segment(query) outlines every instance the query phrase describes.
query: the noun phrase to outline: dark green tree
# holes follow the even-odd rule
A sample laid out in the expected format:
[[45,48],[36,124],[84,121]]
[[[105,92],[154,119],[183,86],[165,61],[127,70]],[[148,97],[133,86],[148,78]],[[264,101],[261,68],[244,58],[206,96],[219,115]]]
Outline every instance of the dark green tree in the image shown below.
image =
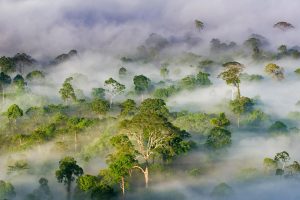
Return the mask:
[[150,91],[151,87],[151,80],[145,76],[143,75],[137,75],[139,76],[134,76],[133,80],[135,88],[136,93],[138,94],[142,94],[142,101],[143,99],[143,94],[144,94]]
[[92,88],[92,92],[91,94],[93,99],[104,99],[105,97],[105,89],[101,88]]
[[76,180],[76,178],[81,176],[82,174],[83,176],[83,169],[78,165],[77,164],[76,160],[72,157],[66,157],[59,161],[59,169],[55,172],[58,182],[63,183],[68,187],[66,187],[67,191],[67,200],[70,200],[71,198],[71,186],[72,182]]
[[12,81],[10,76],[9,76],[3,72],[1,72],[0,75],[0,89],[2,93],[2,103],[6,102],[5,101],[5,88],[10,84],[11,84]]
[[210,131],[210,132],[207,138],[206,143],[207,146],[212,149],[221,149],[221,148],[229,146],[231,143],[231,133],[230,131],[226,129],[230,124],[230,122],[226,117],[224,113],[220,113],[220,115],[216,118],[211,119],[211,123],[213,127]]

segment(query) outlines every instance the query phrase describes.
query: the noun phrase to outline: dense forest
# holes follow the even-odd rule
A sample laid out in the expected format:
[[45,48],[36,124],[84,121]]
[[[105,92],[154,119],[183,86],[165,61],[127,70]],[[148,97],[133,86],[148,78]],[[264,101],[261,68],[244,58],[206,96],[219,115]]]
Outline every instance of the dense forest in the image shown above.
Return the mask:
[[[47,3],[38,3],[33,0],[11,1],[0,2],[0,10],[5,18],[12,17],[12,28],[1,19],[0,44],[0,200],[115,200],[119,199],[138,200],[228,199],[232,200],[269,199],[300,199],[300,158],[298,142],[300,138],[300,94],[296,93],[300,82],[300,47],[297,42],[300,24],[293,20],[293,14],[275,16],[271,11],[266,13],[267,19],[259,22],[261,14],[252,19],[253,11],[245,11],[240,20],[228,20],[228,26],[221,17],[251,5],[249,0],[232,8],[217,0],[220,11],[216,18],[209,13],[215,5],[208,3],[202,7],[203,14],[194,12],[202,6],[196,2],[168,1],[162,4],[155,2],[150,4],[135,2],[129,5],[116,1],[87,1],[85,5],[79,1],[60,3],[51,6]],[[178,21],[169,20],[171,7],[179,12]],[[10,12],[15,8],[25,21],[21,24]],[[273,8],[271,0],[262,5],[279,11],[283,1]],[[51,21],[43,13],[64,13]],[[284,5],[290,12],[298,6]],[[116,5],[121,10],[113,12]],[[25,25],[31,29],[22,31]],[[257,6],[253,10],[261,10]]]

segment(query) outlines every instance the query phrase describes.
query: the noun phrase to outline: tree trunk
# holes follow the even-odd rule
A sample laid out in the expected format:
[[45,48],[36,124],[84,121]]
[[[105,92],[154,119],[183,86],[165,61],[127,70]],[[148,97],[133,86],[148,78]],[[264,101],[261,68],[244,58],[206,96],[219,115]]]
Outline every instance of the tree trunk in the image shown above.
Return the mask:
[[149,180],[149,174],[148,167],[147,165],[144,171],[145,185],[146,188],[148,188]]
[[239,129],[240,126],[240,114],[238,114],[237,121],[237,125]]
[[113,99],[114,98],[110,97],[110,109],[112,107]]
[[74,150],[76,153],[77,149],[77,133],[75,130],[74,139]]
[[122,195],[122,199],[126,198],[125,197],[125,181],[123,176],[122,175],[121,182]]
[[240,85],[238,83],[237,86],[237,96],[239,100],[241,97],[240,89]]
[[67,200],[71,200],[71,183],[70,181],[67,185]]

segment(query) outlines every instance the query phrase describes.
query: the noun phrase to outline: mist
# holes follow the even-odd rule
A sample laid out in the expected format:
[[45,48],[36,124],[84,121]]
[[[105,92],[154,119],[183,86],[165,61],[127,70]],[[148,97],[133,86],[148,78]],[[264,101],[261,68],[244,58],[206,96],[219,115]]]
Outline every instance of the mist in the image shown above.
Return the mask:
[[[300,31],[299,12],[300,2],[289,0],[267,0],[263,1],[243,0],[213,0],[208,2],[203,0],[128,1],[116,0],[64,0],[45,1],[31,0],[0,0],[0,56],[12,58],[18,53],[25,53],[35,60],[34,64],[25,66],[23,70],[17,69],[6,73],[12,78],[12,84],[1,88],[2,96],[0,111],[0,141],[4,148],[0,148],[0,180],[8,181],[13,184],[17,196],[13,199],[22,200],[39,186],[39,178],[46,177],[54,199],[66,199],[66,191],[63,184],[58,182],[55,175],[60,160],[66,156],[72,156],[83,169],[84,173],[100,177],[100,171],[109,167],[107,159],[114,150],[109,141],[114,136],[118,134],[120,121],[133,118],[121,116],[122,104],[126,99],[133,99],[136,103],[135,114],[146,98],[162,98],[170,112],[169,121],[189,133],[196,147],[181,155],[176,156],[172,162],[153,169],[153,178],[151,172],[150,189],[144,189],[141,175],[134,171],[131,180],[129,177],[126,199],[247,199],[299,199],[299,174],[289,178],[265,172],[264,158],[274,158],[275,154],[286,150],[291,158],[286,165],[300,160],[299,147],[300,95],[297,91],[300,86],[299,67]],[[221,65],[231,61],[236,61],[244,65],[243,73],[260,76],[259,80],[247,80],[241,78],[240,85],[241,96],[250,98],[253,102],[252,110],[241,114],[236,114],[229,105],[238,92],[235,85],[228,84],[218,76],[225,68]],[[225,129],[231,132],[231,146],[215,151],[206,148],[207,130],[202,131],[202,126],[209,127],[211,119],[221,113],[225,113],[231,124]],[[92,104],[95,99],[92,92],[94,88],[105,88],[105,95],[100,99],[108,102],[110,98],[105,81],[111,78],[124,85],[125,89],[114,97],[108,111],[99,114],[93,110]],[[74,79],[70,83],[77,98],[75,102],[65,101],[59,91],[70,76]],[[198,72],[208,73],[210,84],[185,86],[184,78],[197,79]],[[145,75],[151,82],[147,92],[138,93],[134,80],[137,75]],[[233,191],[232,196],[212,196],[214,188],[221,183],[226,183]],[[280,80],[266,72],[265,67],[270,63],[274,63],[283,69],[284,79]],[[46,126],[55,124],[54,136],[42,140],[29,138],[33,135],[44,131]],[[262,58],[254,58],[255,49],[246,45],[245,41],[252,37],[261,39],[259,49]],[[12,104],[18,105],[23,111],[22,115],[13,120],[8,117],[8,110]],[[33,81],[25,76],[34,70],[43,71],[44,79]],[[72,119],[77,118],[91,121],[83,128],[71,127]],[[272,25],[282,21],[290,23],[294,28],[282,31]],[[11,166],[16,166],[17,161],[26,161],[28,169],[23,169],[10,173]],[[272,125],[279,121],[286,125],[284,132],[271,132]],[[13,80],[18,74],[22,75],[26,83],[20,93],[17,83]],[[256,125],[250,123],[252,111],[263,112]],[[157,89],[167,89],[172,86],[174,91],[169,92],[167,96],[157,97]],[[189,121],[192,115],[206,114],[207,121]],[[203,22],[204,26],[200,31],[195,26],[195,19]],[[30,114],[30,108],[41,109],[43,114]],[[212,39],[219,39],[219,49],[214,49]],[[73,199],[76,199],[76,181],[72,183]],[[281,45],[286,45],[286,55],[277,48]],[[119,73],[122,67],[126,69],[126,76]],[[76,50],[76,56],[68,55],[71,50]],[[161,74],[165,65],[168,75]],[[199,174],[191,175],[192,170],[199,170]],[[120,191],[115,184],[112,189]],[[114,199],[123,197],[118,193]],[[200,64],[209,60],[211,64]],[[194,131],[200,126],[201,131]]]

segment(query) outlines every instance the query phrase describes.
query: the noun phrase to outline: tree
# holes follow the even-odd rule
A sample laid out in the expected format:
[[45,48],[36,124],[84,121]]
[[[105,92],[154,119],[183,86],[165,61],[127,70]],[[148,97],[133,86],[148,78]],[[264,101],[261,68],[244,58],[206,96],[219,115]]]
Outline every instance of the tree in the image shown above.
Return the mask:
[[269,127],[268,131],[271,133],[276,133],[274,134],[281,133],[286,133],[288,132],[288,128],[287,125],[280,121],[277,121]]
[[172,125],[165,117],[149,110],[148,112],[140,112],[134,116],[131,120],[123,120],[120,125],[122,133],[124,133],[129,139],[132,144],[134,149],[137,153],[137,160],[139,160],[139,164],[132,167],[138,169],[144,174],[145,186],[148,187],[149,177],[149,162],[150,158],[157,156],[166,156],[169,158],[174,157],[179,154],[187,151],[189,147],[185,144],[184,138],[189,137],[188,133],[185,132]]
[[134,114],[136,111],[137,110],[135,101],[131,99],[128,99],[126,100],[122,103],[120,105],[121,109],[121,113],[119,113],[123,116],[130,116],[134,115]]
[[71,77],[70,77],[66,79],[65,80],[62,86],[62,87],[59,91],[59,92],[61,96],[62,100],[66,102],[66,101],[71,100],[76,101],[76,97],[74,89],[70,82],[74,79]]
[[2,180],[0,180],[0,199],[4,199],[2,200],[9,199],[13,199],[16,195],[15,189],[14,188],[12,184],[8,182],[6,182]]
[[92,93],[91,94],[94,100],[95,99],[104,99],[105,97],[105,89],[101,88],[92,88]]
[[27,84],[24,79],[22,75],[19,74],[14,77],[12,83],[13,81],[13,84],[16,88],[18,92],[23,92],[25,89],[26,84]]
[[137,75],[139,76],[134,76],[133,81],[135,86],[135,90],[137,94],[142,94],[142,101],[143,99],[143,94],[149,91],[151,87],[151,80],[145,76],[143,75]]
[[139,112],[142,113],[154,113],[158,115],[165,116],[163,117],[168,117],[170,114],[168,108],[166,106],[165,101],[161,99],[157,99],[147,98],[141,104],[139,108]]
[[94,176],[86,174],[87,175],[83,175],[79,177],[78,178],[76,182],[79,189],[83,191],[85,191],[85,192],[90,190],[96,186],[98,182],[98,178]]
[[231,143],[231,132],[226,129],[230,124],[230,122],[226,117],[224,113],[220,113],[218,117],[216,118],[211,119],[210,123],[212,124],[213,128],[211,129],[206,141],[206,144],[209,148],[214,149],[219,149],[230,145]]
[[16,71],[16,66],[12,58],[6,57],[4,56],[0,58],[0,68],[1,72],[7,73],[11,73]]
[[71,185],[74,180],[78,177],[82,175],[83,175],[83,169],[78,165],[77,164],[76,160],[72,157],[66,157],[59,161],[59,169],[55,172],[56,176],[57,179],[59,183],[64,183],[67,187],[67,199],[70,200],[71,198]]
[[15,124],[16,124],[18,118],[23,116],[23,110],[16,104],[14,104],[10,106],[7,111],[6,114],[9,120],[14,120]]
[[167,67],[167,64],[164,65],[163,64],[160,70],[160,75],[165,79],[168,77],[169,73],[169,71]]
[[[244,67],[241,63],[235,61],[231,62],[228,62],[222,65],[225,67],[224,71],[219,74],[218,77],[218,78],[222,78],[228,85],[233,85],[237,90],[237,96],[238,100],[241,96],[240,87],[240,76],[244,68]],[[232,96],[232,101],[233,99],[233,94]]]
[[105,86],[107,89],[105,90],[109,93],[110,97],[110,107],[112,106],[113,98],[118,95],[124,92],[125,88],[126,88],[125,85],[122,84],[118,82],[112,78],[109,78],[109,79],[105,81]]
[[101,115],[105,115],[109,110],[110,106],[108,101],[100,99],[94,99],[91,104],[92,111],[93,111],[98,114]]
[[201,21],[196,19],[194,22],[195,26],[198,31],[201,31],[204,27],[204,23]]
[[254,104],[253,100],[247,97],[241,96],[243,97],[237,98],[234,100],[230,100],[230,107],[233,112],[233,113],[237,114],[237,122],[238,128],[240,125],[240,118],[241,114],[251,112],[253,108]]
[[119,70],[119,77],[122,78],[126,77],[128,73],[126,68],[125,67],[121,67]]
[[284,170],[286,163],[290,160],[290,156],[289,155],[286,151],[282,151],[282,152],[277,153],[274,158],[274,159],[277,163],[281,163],[282,165],[282,170]]
[[206,73],[200,71],[197,75],[196,78],[199,85],[204,86],[208,86],[212,84],[212,83],[209,78],[210,74]]
[[128,136],[122,134],[120,135],[114,136],[110,141],[112,145],[115,149],[114,153],[108,155],[108,159],[107,159],[109,175],[111,176],[113,180],[120,183],[120,189],[121,187],[123,198],[125,195],[125,181],[128,177],[129,176],[132,169],[137,163],[136,156],[136,151],[135,151],[133,146],[128,137]]
[[265,66],[264,70],[267,74],[273,76],[271,77],[277,80],[279,80],[279,81],[284,79],[284,69],[277,65],[273,63],[269,63],[269,64]]
[[36,71],[33,71],[29,73],[26,75],[26,79],[31,81],[36,80],[41,80],[45,78],[45,76],[43,72],[38,70],[34,70]]
[[39,181],[40,186],[30,194],[28,195],[27,196],[26,200],[52,200],[53,198],[52,192],[51,191],[48,185],[48,180],[45,178],[40,178]]
[[0,75],[0,87],[2,94],[2,103],[6,102],[5,101],[5,90],[6,86],[7,86],[12,83],[10,82],[12,81],[10,76],[9,76],[3,72],[1,72]]

